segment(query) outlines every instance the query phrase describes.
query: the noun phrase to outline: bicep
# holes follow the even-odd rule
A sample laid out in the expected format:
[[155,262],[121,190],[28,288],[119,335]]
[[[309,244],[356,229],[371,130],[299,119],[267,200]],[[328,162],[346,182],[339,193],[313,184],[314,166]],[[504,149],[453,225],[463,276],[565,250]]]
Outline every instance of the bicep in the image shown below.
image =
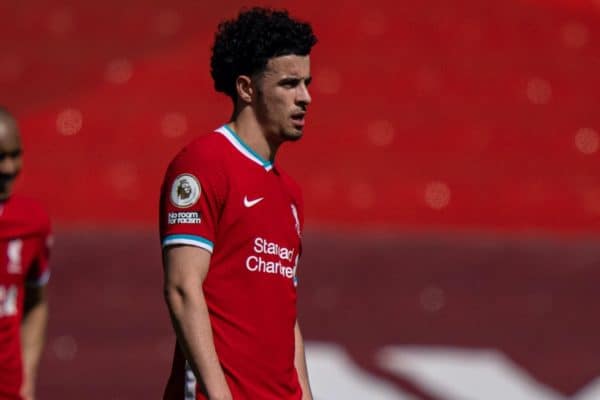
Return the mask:
[[180,245],[181,246],[171,246],[164,248],[163,252],[164,268],[164,279],[165,289],[174,288],[185,288],[192,287],[199,288],[202,284],[208,272],[210,263],[211,253],[201,247]]

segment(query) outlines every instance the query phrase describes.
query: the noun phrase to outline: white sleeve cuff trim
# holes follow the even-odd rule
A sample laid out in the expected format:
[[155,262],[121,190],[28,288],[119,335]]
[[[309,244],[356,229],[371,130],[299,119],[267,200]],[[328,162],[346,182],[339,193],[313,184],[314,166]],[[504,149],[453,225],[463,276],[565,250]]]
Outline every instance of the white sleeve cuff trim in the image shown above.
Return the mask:
[[188,245],[201,248],[206,250],[212,253],[213,251],[213,247],[212,243],[208,243],[201,241],[193,239],[185,238],[172,238],[166,237],[162,244],[163,249],[170,246],[177,245]]

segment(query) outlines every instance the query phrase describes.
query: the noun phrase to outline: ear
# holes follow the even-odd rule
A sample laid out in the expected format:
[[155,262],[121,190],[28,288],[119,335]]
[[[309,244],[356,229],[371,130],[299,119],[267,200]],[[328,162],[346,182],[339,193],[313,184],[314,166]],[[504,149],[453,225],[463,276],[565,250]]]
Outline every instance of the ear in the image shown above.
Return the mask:
[[251,103],[254,94],[254,90],[251,78],[245,75],[241,75],[236,78],[236,89],[238,97],[240,100],[246,103]]

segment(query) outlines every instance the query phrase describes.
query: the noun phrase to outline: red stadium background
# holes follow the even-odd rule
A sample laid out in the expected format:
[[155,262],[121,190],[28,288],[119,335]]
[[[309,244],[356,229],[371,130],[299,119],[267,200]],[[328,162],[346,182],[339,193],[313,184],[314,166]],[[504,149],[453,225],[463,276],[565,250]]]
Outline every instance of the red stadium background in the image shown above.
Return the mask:
[[[600,276],[600,74],[600,2],[591,0],[424,1],[311,2],[274,1],[268,5],[286,8],[312,23],[320,40],[312,55],[313,100],[303,141],[284,147],[277,161],[301,182],[305,192],[307,225],[305,256],[301,265],[299,311],[307,342],[317,399],[478,399],[597,399],[600,394],[598,291]],[[39,399],[126,399],[159,397],[170,363],[173,337],[161,293],[161,266],[156,221],[158,190],[166,164],[182,145],[220,125],[229,117],[230,101],[213,91],[208,66],[212,37],[217,23],[248,3],[227,0],[212,4],[190,0],[78,2],[63,0],[0,1],[0,103],[16,112],[24,136],[26,164],[18,189],[43,201],[54,218],[56,237],[50,293],[51,317],[39,384]]]

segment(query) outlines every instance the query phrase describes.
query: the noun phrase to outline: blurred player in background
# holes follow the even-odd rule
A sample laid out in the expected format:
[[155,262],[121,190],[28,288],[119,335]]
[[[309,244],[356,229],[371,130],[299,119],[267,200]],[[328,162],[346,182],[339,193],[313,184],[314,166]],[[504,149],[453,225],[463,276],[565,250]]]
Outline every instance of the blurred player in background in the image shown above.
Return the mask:
[[48,311],[45,289],[49,276],[48,262],[50,233],[50,223],[47,214],[39,204],[30,199],[13,194],[13,184],[19,173],[22,165],[22,146],[16,119],[5,109],[0,106],[0,399],[33,399],[37,367],[43,347]]
[[183,149],[169,165],[162,188],[160,219],[165,279],[165,295],[178,342],[164,399],[311,400],[312,396],[308,381],[303,342],[296,316],[296,270],[301,247],[303,208],[300,190],[296,183],[275,164],[276,153],[281,143],[298,140],[302,136],[307,109],[311,99],[307,88],[311,80],[309,52],[317,41],[309,24],[292,19],[287,12],[254,7],[219,25],[212,51],[211,70],[216,90],[229,96],[233,101],[233,113],[230,121],[212,133],[197,139]]

